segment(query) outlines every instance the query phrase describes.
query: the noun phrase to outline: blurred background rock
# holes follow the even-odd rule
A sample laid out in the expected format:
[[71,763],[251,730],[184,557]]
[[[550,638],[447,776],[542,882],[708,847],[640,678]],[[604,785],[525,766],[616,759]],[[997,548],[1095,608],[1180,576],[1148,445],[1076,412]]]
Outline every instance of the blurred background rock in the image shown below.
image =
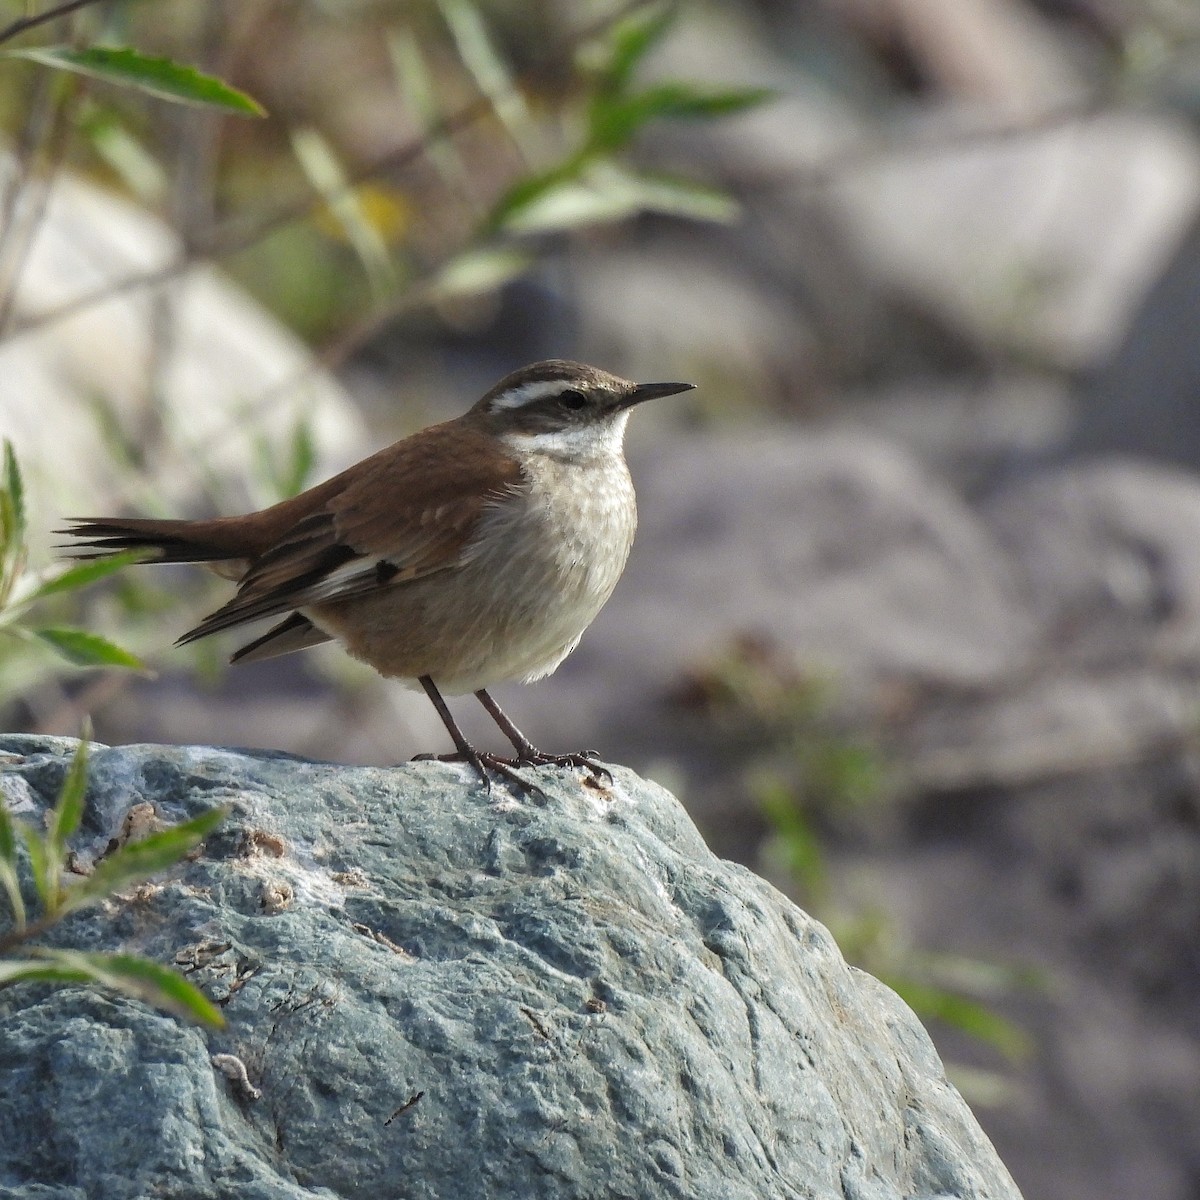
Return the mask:
[[[542,356],[579,357],[636,378],[691,378],[698,391],[639,412],[629,436],[643,524],[626,577],[577,652],[550,681],[496,693],[521,726],[549,749],[594,746],[677,790],[717,850],[756,866],[830,925],[849,956],[897,987],[925,1019],[1027,1197],[1182,1200],[1200,1195],[1200,382],[1200,10],[1189,0],[808,0],[648,5],[285,0],[166,3],[97,5],[22,40],[126,43],[215,73],[262,101],[269,120],[223,118],[8,59],[0,76],[0,106],[8,139],[0,233],[0,433],[12,440],[28,483],[32,567],[47,570],[60,517],[115,509],[193,515],[267,503],[422,425],[457,414],[506,371]],[[71,601],[70,618],[138,649],[158,675],[69,672],[14,638],[0,643],[3,727],[73,734],[89,712],[100,740],[230,743],[366,764],[444,748],[442,728],[425,700],[383,683],[331,650],[224,672],[226,645],[168,649],[222,591],[197,570],[128,573]],[[467,732],[492,736],[468,703]]]

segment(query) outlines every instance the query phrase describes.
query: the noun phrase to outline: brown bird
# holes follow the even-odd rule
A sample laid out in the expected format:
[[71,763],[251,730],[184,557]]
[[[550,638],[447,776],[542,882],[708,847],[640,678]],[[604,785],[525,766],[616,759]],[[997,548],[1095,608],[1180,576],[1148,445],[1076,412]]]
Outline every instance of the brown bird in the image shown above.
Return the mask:
[[[637,524],[634,490],[622,452],[629,410],[642,401],[691,389],[686,383],[636,384],[596,368],[560,359],[521,368],[498,383],[464,415],[407,437],[302,494],[255,513],[207,520],[78,518],[63,532],[82,540],[72,550],[77,558],[145,548],[150,562],[199,562],[238,583],[234,597],[178,639],[178,645],[272,616],[284,618],[231,656],[233,664],[270,658],[337,639],[351,655],[385,675],[427,692],[457,748],[443,760],[468,761],[489,788],[486,766],[528,788],[514,767],[546,764],[571,765],[606,774],[592,753],[544,754],[510,721],[485,689],[504,680],[534,681],[551,673],[576,646],[612,591],[624,568]],[[517,752],[511,760],[473,748],[458,728],[441,693],[475,694]]]

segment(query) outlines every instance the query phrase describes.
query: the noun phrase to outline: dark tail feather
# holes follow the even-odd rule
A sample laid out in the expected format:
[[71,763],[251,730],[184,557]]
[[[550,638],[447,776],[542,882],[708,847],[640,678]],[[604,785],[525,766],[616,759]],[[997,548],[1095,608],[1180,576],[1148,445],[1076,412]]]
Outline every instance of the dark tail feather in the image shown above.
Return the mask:
[[65,547],[70,558],[90,559],[129,550],[146,550],[154,552],[146,560],[154,562],[211,562],[242,557],[247,554],[246,548],[235,545],[220,521],[165,520],[138,518],[73,519],[70,527],[55,531],[80,540]]
[[259,638],[240,648],[230,659],[231,663],[259,661],[315,646],[331,640],[329,636],[318,629],[299,612],[295,612]]

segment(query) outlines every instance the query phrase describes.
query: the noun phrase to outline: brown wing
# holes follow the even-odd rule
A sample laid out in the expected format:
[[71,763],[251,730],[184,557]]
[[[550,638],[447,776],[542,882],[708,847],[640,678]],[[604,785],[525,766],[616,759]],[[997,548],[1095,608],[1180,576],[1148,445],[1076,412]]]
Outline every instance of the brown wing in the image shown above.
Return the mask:
[[519,492],[524,485],[518,462],[497,447],[495,440],[455,421],[431,428],[399,442],[343,473],[321,507],[297,520],[251,562],[233,599],[179,639],[181,644],[258,619],[317,604],[347,600],[457,566],[487,506]]

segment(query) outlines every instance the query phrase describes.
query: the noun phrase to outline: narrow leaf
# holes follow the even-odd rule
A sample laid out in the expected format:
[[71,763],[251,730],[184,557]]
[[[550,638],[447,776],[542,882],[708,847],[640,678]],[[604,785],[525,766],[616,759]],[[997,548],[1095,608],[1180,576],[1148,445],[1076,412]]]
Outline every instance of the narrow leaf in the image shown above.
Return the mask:
[[13,446],[7,438],[3,441],[3,462],[0,468],[0,611],[6,608],[23,573],[26,559],[26,522],[23,483]]
[[2,792],[0,794],[0,886],[6,896],[16,929],[24,928],[26,918],[25,909],[17,872],[17,838],[13,820]]
[[254,438],[253,449],[259,472],[277,499],[282,500],[296,495],[304,488],[315,463],[315,449],[310,420],[301,416],[294,426],[290,445],[282,449],[278,448],[275,440],[264,434]]
[[304,488],[312,473],[316,460],[316,451],[311,421],[302,417],[297,422],[294,429],[286,473],[280,483],[281,495],[286,498],[296,495]]
[[20,833],[25,844],[36,889],[44,910],[49,913],[58,909],[58,864],[52,861],[45,842],[39,830],[30,825],[23,823],[19,827]]
[[0,986],[13,982],[37,980],[54,983],[98,983],[147,1002],[181,1017],[217,1027],[224,1026],[224,1019],[219,1010],[200,990],[173,970],[151,960],[127,954],[98,954],[59,949],[39,948],[31,951],[35,959],[0,962]]
[[468,251],[451,260],[438,274],[429,287],[429,298],[438,300],[456,297],[478,295],[493,291],[527,271],[534,261],[534,256],[509,247],[486,247]]
[[68,888],[63,899],[64,909],[69,911],[107,897],[129,883],[140,882],[173,865],[203,840],[227,816],[228,808],[218,807],[207,811],[188,821],[149,835],[140,841],[128,843],[97,863],[91,875]]
[[594,151],[612,151],[623,147],[649,122],[656,119],[710,119],[736,114],[757,106],[773,97],[773,91],[761,88],[702,90],[688,83],[661,83],[639,93],[616,97],[596,96],[589,117],[589,147]]
[[326,139],[316,129],[295,129],[291,135],[293,152],[313,187],[321,196],[328,211],[336,221],[360,260],[372,290],[378,297],[388,294],[395,284],[395,270],[385,242],[379,230],[370,220],[362,203],[360,194],[349,182],[336,155]]
[[765,771],[753,778],[752,787],[764,816],[773,831],[773,848],[778,850],[796,880],[810,896],[821,897],[826,894],[826,865],[821,843],[792,789],[780,778]]
[[921,1018],[935,1017],[992,1046],[1013,1062],[1028,1056],[1031,1048],[1029,1035],[1013,1022],[981,1003],[938,987],[907,979],[884,979]]
[[515,85],[507,65],[496,51],[480,12],[470,0],[439,0],[438,6],[455,42],[459,55],[481,91],[490,101],[497,117],[527,161],[533,160],[539,152],[533,137],[534,125],[522,94]]
[[148,668],[136,656],[103,637],[80,629],[65,627],[46,627],[33,630],[34,635],[48,644],[63,658],[75,665],[83,667],[118,667],[147,672]]
[[78,131],[86,138],[95,153],[118,177],[128,190],[148,207],[158,206],[168,194],[168,175],[161,164],[126,124],[116,109],[93,103],[86,103],[78,119]]
[[219,1028],[226,1023],[220,1011],[198,987],[184,978],[176,971],[152,960],[130,955],[103,956],[99,965],[110,973],[116,985],[184,1018],[190,1019]]
[[984,1108],[998,1109],[1011,1108],[1019,1102],[1021,1092],[1019,1086],[1010,1075],[997,1071],[969,1067],[960,1062],[946,1062],[946,1075],[973,1110]]
[[95,980],[185,1018],[196,1020],[215,1027],[224,1026],[224,1019],[219,1010],[198,988],[172,969],[149,959],[127,954],[95,954],[61,950],[39,951],[39,957],[43,954],[67,968],[90,970]]
[[604,86],[613,93],[625,90],[635,69],[650,50],[662,40],[677,16],[675,7],[668,4],[653,5],[645,12],[639,12],[613,26],[610,38],[610,56],[604,71]]
[[23,598],[23,603],[28,604],[48,596],[78,589],[98,581],[129,565],[144,561],[145,555],[141,552],[125,552],[113,556],[91,560],[73,566],[41,584],[30,594]]
[[13,524],[12,535],[18,543],[23,541],[26,531],[26,518],[23,480],[12,443],[7,439],[4,439],[4,473],[3,488],[10,501]]
[[164,100],[215,108],[236,115],[262,117],[266,115],[265,109],[252,97],[217,78],[168,59],[148,56],[130,48],[93,47],[77,50],[63,46],[6,51],[7,56],[27,59],[49,67],[81,74],[115,84],[132,87]]
[[16,838],[13,821],[4,797],[4,793],[0,791],[0,861],[15,863],[16,859]]
[[737,201],[723,191],[692,181],[654,175],[635,175],[622,173],[621,186],[629,202],[641,211],[719,223],[731,223],[737,219],[740,211]]
[[486,223],[486,228],[493,231],[506,226],[521,212],[541,200],[547,193],[576,179],[589,163],[585,156],[578,156],[547,171],[531,175],[520,180],[506,191],[494,205]]
[[505,228],[512,232],[527,234],[565,231],[593,225],[619,221],[635,214],[639,207],[628,195],[584,181],[568,181],[551,187],[533,201],[526,203],[506,219]]
[[47,849],[56,864],[60,863],[68,839],[78,828],[83,816],[87,782],[88,764],[88,738],[91,730],[87,730],[79,742],[51,815]]
[[0,987],[23,981],[39,981],[57,983],[90,982],[94,977],[90,971],[78,966],[69,967],[64,964],[60,965],[42,961],[0,958]]
[[26,912],[17,872],[14,864],[8,860],[0,859],[0,885],[6,897],[16,930],[23,930],[26,924]]
[[639,213],[653,211],[687,218],[727,222],[735,219],[738,211],[736,202],[721,192],[703,186],[661,177],[633,175],[611,162],[595,163],[582,178],[553,183],[536,196],[525,199],[505,217],[505,229],[525,233],[559,231],[622,220]]

